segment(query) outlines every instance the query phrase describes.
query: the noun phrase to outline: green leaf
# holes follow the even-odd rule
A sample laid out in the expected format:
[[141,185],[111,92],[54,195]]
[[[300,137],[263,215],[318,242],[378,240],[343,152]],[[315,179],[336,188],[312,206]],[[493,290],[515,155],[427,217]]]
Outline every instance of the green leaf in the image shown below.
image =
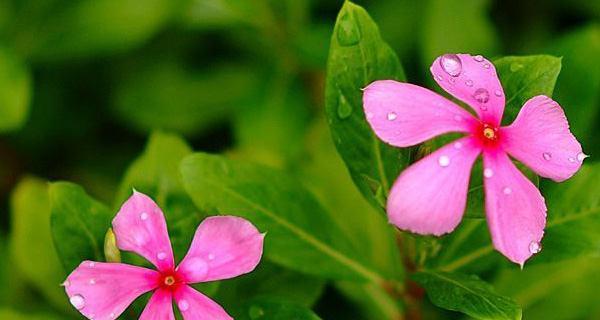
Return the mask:
[[534,55],[532,56],[513,56],[503,57],[494,61],[495,66],[503,87],[506,98],[506,104],[502,124],[511,124],[526,101],[537,95],[544,95],[552,97],[557,78],[561,70],[561,58],[545,55]]
[[[67,308],[64,291],[58,284],[62,283],[66,276],[52,241],[50,226],[50,203],[47,182],[31,177],[22,180],[15,189],[11,197],[11,218],[12,228],[10,241],[11,247],[11,252],[15,265],[31,285],[37,289],[50,301],[57,306],[63,308]],[[43,261],[43,263],[37,263],[33,261]]]
[[511,299],[500,295],[495,292],[492,286],[473,275],[470,276],[456,273],[451,273],[428,271],[424,271],[413,274],[413,278],[426,289],[429,298],[433,304],[445,309],[462,312],[476,319],[489,319],[520,320],[522,316],[521,308]]
[[334,286],[348,299],[359,308],[365,319],[405,319],[404,311],[400,301],[389,293],[384,286],[373,283],[361,283],[346,281],[337,281]]
[[252,25],[259,24],[265,17],[265,2],[261,0],[250,2],[243,0],[193,0],[188,2],[188,7],[183,11],[182,19],[184,24],[189,27],[196,29],[209,29],[220,28],[243,25],[247,24]]
[[423,61],[427,68],[436,57],[446,53],[459,52],[485,55],[489,57],[498,51],[498,38],[489,17],[490,0],[430,0],[424,10],[424,17],[422,21],[423,28],[421,35]]
[[65,270],[69,272],[74,269],[84,260],[104,261],[103,248],[104,238],[107,230],[111,225],[112,213],[106,206],[90,197],[80,186],[66,182],[51,183],[49,188],[51,215],[51,229],[54,245]]
[[53,314],[47,313],[29,313],[21,312],[8,308],[0,308],[0,319],[21,320],[55,320],[64,319],[64,317]]
[[184,185],[188,193],[199,208],[214,207],[221,213],[241,216],[251,221],[263,232],[267,232],[265,247],[265,255],[272,260],[291,269],[327,278],[338,279],[368,280],[382,282],[381,276],[356,253],[350,242],[332,220],[329,214],[299,182],[283,173],[262,166],[232,161],[219,156],[197,153],[185,158],[180,166]]
[[277,320],[281,319],[298,320],[317,320],[321,319],[313,312],[308,308],[285,301],[281,299],[258,299],[245,304],[242,307],[235,310],[234,317],[239,320]]
[[149,196],[156,201],[163,211],[167,224],[175,256],[182,259],[187,251],[196,228],[204,216],[194,205],[183,188],[179,171],[179,164],[184,157],[192,153],[190,146],[179,136],[162,132],[156,132],[151,135],[144,151],[128,168],[121,183],[115,205],[115,212],[131,194],[133,188]]
[[28,68],[10,51],[0,46],[0,133],[13,130],[20,128],[27,118],[29,111],[31,96],[31,77]]
[[326,91],[326,113],[335,145],[347,167],[355,184],[372,205],[379,209],[383,207],[387,193],[400,170],[408,163],[410,156],[409,149],[400,149],[389,146],[378,139],[366,121],[362,105],[362,89],[375,80],[390,79],[405,80],[404,72],[396,55],[390,47],[382,40],[377,27],[364,9],[346,0],[339,13],[331,41],[327,68]]

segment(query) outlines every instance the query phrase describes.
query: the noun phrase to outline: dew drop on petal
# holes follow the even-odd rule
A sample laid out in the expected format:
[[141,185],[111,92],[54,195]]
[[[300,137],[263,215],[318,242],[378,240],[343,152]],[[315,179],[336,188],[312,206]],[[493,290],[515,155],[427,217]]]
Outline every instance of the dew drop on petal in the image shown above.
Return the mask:
[[164,252],[160,252],[157,254],[157,258],[160,260],[164,260],[167,256],[168,255]]
[[184,299],[183,299],[178,302],[178,308],[183,312],[187,311],[189,308],[189,303]]
[[143,220],[147,220],[148,218],[148,213],[146,212],[142,212],[140,215],[140,219]]
[[493,170],[489,168],[485,168],[483,173],[486,178],[491,178],[494,174]]
[[92,285],[96,284],[95,278],[94,280],[93,278],[89,280],[89,284]]
[[471,80],[467,80],[466,82],[465,80],[465,85],[469,87],[472,87],[473,85],[473,81]]
[[110,319],[114,319],[116,317],[115,313],[110,313],[109,317]]
[[397,114],[395,112],[391,112],[387,114],[387,120],[392,121],[393,121],[397,118]]
[[532,241],[529,246],[529,249],[530,253],[535,254],[540,252],[542,248],[540,243],[536,241]]
[[442,167],[447,167],[450,163],[450,158],[448,156],[444,155],[442,156],[440,156],[438,160],[438,164]]
[[69,299],[70,303],[78,310],[80,310],[84,308],[85,306],[85,301],[84,297],[78,294],[77,295],[71,296]]
[[215,255],[211,253],[210,254],[209,253],[207,257],[208,259],[209,260],[214,260],[215,256]]
[[445,79],[440,75],[436,75],[436,79],[441,82]]
[[373,113],[369,112],[366,113],[366,118],[370,120],[371,119],[373,119],[374,115]]
[[95,267],[96,262],[95,264],[95,262],[91,262],[87,265],[91,268]]
[[545,151],[542,155],[544,159],[545,160],[549,161],[552,157],[551,153],[546,152]]
[[573,157],[569,157],[568,160],[569,162],[573,163],[577,160]]
[[454,144],[454,148],[457,149],[463,148],[462,147],[462,143],[460,142],[455,142]]
[[477,102],[482,103],[487,103],[489,100],[489,93],[487,89],[483,88],[479,88],[474,92],[473,97]]
[[512,193],[512,189],[509,187],[504,187],[503,189],[503,193],[506,195],[508,195]]
[[489,69],[490,68],[490,64],[488,63],[486,63],[482,66],[486,69]]
[[459,76],[462,70],[462,63],[459,57],[455,54],[446,54],[442,56],[440,60],[440,64],[443,70],[448,74],[453,77],[455,77]]
[[502,91],[498,90],[495,90],[494,94],[498,97],[501,97],[502,95]]
[[478,62],[482,62],[484,60],[483,56],[479,55],[477,55],[473,57],[474,60]]
[[585,158],[590,157],[582,152],[581,152],[577,154],[577,160],[581,162],[582,162]]

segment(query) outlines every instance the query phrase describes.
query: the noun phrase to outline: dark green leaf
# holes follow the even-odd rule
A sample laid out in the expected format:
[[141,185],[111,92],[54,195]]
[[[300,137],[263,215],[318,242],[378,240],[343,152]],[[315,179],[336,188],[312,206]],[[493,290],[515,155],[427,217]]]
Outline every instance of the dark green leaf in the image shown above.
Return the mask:
[[401,149],[392,147],[379,140],[366,122],[362,104],[362,89],[375,80],[390,79],[405,80],[404,72],[395,53],[382,39],[376,25],[363,8],[346,0],[338,16],[331,41],[327,70],[326,89],[326,112],[334,142],[354,181],[363,195],[377,208],[384,206],[385,196],[399,172],[409,161],[409,149]]
[[495,292],[492,286],[473,275],[470,276],[456,273],[435,272],[431,271],[425,271],[414,274],[413,278],[426,289],[428,296],[433,303],[439,307],[464,313],[476,319],[489,319],[520,320],[522,316],[521,308],[511,299],[500,295]]
[[14,55],[8,50],[0,46],[0,133],[17,129],[24,123],[28,115],[31,96],[31,81],[29,71],[25,65]]
[[236,310],[235,319],[242,320],[280,320],[284,319],[289,320],[319,320],[320,318],[308,308],[279,299],[258,299],[245,304]]
[[111,225],[112,213],[106,206],[87,195],[82,188],[74,184],[66,182],[51,183],[49,188],[51,215],[51,228],[54,245],[65,270],[69,272],[74,269],[84,260],[104,261],[103,248],[104,239],[106,232]]
[[346,279],[382,281],[381,276],[359,256],[328,213],[299,182],[283,173],[265,167],[228,160],[222,157],[199,153],[184,158],[181,167],[184,187],[199,208],[214,207],[221,213],[242,216],[254,223],[263,232],[267,232],[265,247],[265,255],[274,261],[291,269],[333,279]]

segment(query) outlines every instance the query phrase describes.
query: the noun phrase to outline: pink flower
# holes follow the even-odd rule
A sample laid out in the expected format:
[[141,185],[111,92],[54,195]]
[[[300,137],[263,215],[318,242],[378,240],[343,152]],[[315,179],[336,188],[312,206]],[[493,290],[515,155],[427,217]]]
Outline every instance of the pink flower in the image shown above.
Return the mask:
[[164,320],[175,319],[172,304],[174,299],[185,320],[208,319],[215,320],[232,319],[218,304],[192,288],[189,284],[227,279],[251,272],[261,260],[264,234],[260,234],[251,223],[242,218],[230,216],[216,216],[205,219],[197,229],[189,252],[176,268],[164,216],[160,208],[147,196],[139,192],[135,192],[123,205],[113,221],[113,229],[120,249],[137,253],[156,266],[158,271],[120,263],[108,263],[84,261],[70,274],[64,284],[66,292],[73,306],[87,318],[96,320],[115,319],[139,296],[150,291],[154,291],[139,319],[145,320],[156,319]]
[[465,209],[471,168],[481,152],[483,158],[486,213],[489,228],[495,248],[512,261],[521,265],[534,254],[540,251],[546,218],[546,208],[544,199],[537,188],[515,167],[508,155],[525,164],[539,175],[557,181],[563,181],[571,177],[580,167],[585,156],[576,138],[571,134],[566,117],[558,103],[543,95],[533,97],[525,103],[515,121],[510,126],[500,127],[505,104],[504,92],[493,65],[481,56],[473,56],[466,54],[445,54],[435,60],[430,69],[437,83],[445,90],[471,107],[478,117],[474,116],[451,101],[427,89],[415,85],[388,80],[375,81],[364,90],[363,102],[367,120],[378,137],[393,146],[404,147],[416,145],[441,134],[452,132],[464,133],[465,136],[443,147],[417,162],[402,172],[393,186],[387,201],[387,210],[390,222],[402,229],[421,234],[441,235],[453,231],[459,223]]

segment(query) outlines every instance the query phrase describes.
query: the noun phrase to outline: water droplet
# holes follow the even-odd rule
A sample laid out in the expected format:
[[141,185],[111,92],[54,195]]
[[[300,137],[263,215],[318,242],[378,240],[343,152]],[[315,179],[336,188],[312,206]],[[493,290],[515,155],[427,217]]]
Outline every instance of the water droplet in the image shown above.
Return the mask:
[[474,93],[472,97],[478,102],[481,103],[487,103],[489,100],[489,93],[487,89],[483,88],[478,88]]
[[140,219],[142,220],[146,220],[148,217],[148,213],[146,212],[142,212],[140,215]]
[[512,72],[516,72],[523,68],[524,67],[523,64],[516,62],[515,62],[510,65],[510,71]]
[[578,152],[577,159],[577,160],[581,162],[588,157],[590,157],[582,152],[580,152],[579,154]]
[[184,299],[183,299],[178,302],[178,308],[183,312],[187,311],[189,308],[189,303]]
[[255,306],[251,306],[248,313],[251,319],[258,319],[264,316],[264,311],[261,307]]
[[338,107],[337,112],[340,119],[345,119],[349,117],[352,113],[352,108],[344,96],[345,95],[340,94],[338,100]]
[[442,56],[440,60],[440,64],[443,70],[448,74],[453,77],[455,77],[459,76],[462,70],[462,63],[459,57],[455,54],[446,54]]
[[548,159],[549,161],[552,157],[551,153],[546,152],[545,151],[542,155],[544,159],[548,161]]
[[529,246],[529,250],[531,252],[529,253],[536,254],[540,252],[542,248],[540,243],[536,241],[532,241]]
[[574,163],[575,162],[575,158],[573,157],[569,157],[568,160],[569,162]]
[[490,64],[488,63],[486,63],[482,66],[486,69],[489,69],[490,68]]
[[442,155],[444,156],[440,156],[438,160],[438,164],[442,167],[447,167],[450,163],[450,158],[448,156]]
[[501,97],[502,95],[502,91],[498,90],[495,90],[494,94],[498,97]]
[[467,80],[466,82],[465,80],[465,85],[469,87],[472,87],[473,85],[473,81],[471,80]]
[[482,62],[484,60],[483,56],[479,55],[477,55],[473,57],[474,60],[478,62]]
[[93,278],[89,280],[89,284],[92,285],[96,284],[95,278],[94,280]]
[[95,267],[96,263],[94,262],[89,262],[88,266],[91,268]]
[[485,168],[483,173],[485,178],[491,178],[494,174],[493,170],[489,168]]
[[436,75],[436,79],[441,82],[445,79],[440,75]]
[[77,295],[71,296],[69,299],[70,303],[78,310],[80,310],[84,308],[85,306],[85,301],[84,297],[78,294]]
[[454,144],[454,148],[458,149],[462,148],[462,143],[460,142],[455,142]]
[[360,29],[353,19],[352,15],[348,12],[345,12],[339,19],[338,23],[337,38],[338,42],[343,46],[351,46],[356,44],[360,41],[361,37]]
[[508,195],[512,193],[512,189],[509,187],[504,187],[503,189],[503,193],[506,195]]
[[456,115],[453,117],[455,121],[462,121],[463,119],[460,115]]
[[116,316],[116,314],[114,313],[110,313],[109,317],[112,319],[114,319]]
[[215,259],[215,255],[211,253],[209,254],[208,255],[208,260],[214,260]]
[[157,254],[157,258],[160,260],[164,260],[167,256],[168,255],[164,252],[160,252]]
[[395,112],[391,112],[387,114],[387,120],[392,121],[393,121],[397,118],[397,114]]
[[366,118],[370,120],[373,119],[374,115],[373,113],[369,112],[366,113]]

